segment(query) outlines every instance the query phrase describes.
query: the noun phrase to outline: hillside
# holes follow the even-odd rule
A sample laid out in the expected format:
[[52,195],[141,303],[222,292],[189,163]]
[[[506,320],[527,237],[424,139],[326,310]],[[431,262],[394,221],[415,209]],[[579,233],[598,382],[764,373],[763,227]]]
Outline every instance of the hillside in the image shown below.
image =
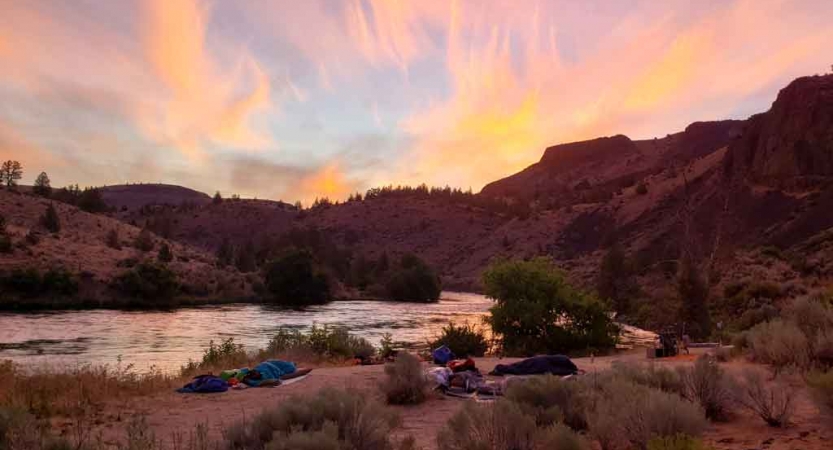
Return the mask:
[[[6,221],[6,234],[11,238],[12,248],[11,253],[0,253],[0,275],[14,277],[18,287],[24,278],[20,274],[31,268],[44,275],[48,269],[64,269],[78,284],[78,293],[67,297],[55,292],[37,292],[37,285],[23,292],[0,283],[0,289],[4,289],[2,307],[8,307],[13,303],[25,303],[32,307],[40,304],[60,307],[126,305],[144,300],[134,298],[115,287],[115,280],[143,260],[154,261],[162,244],[167,242],[170,246],[175,259],[166,265],[174,272],[182,288],[179,302],[196,303],[247,298],[252,295],[251,285],[243,275],[233,270],[216,268],[216,257],[177,242],[152,236],[153,249],[147,253],[132,247],[141,229],[109,217],[84,212],[75,207],[25,194],[0,189],[0,209]],[[60,221],[61,230],[51,234],[40,224],[40,219],[50,203],[54,205]],[[112,232],[116,232],[118,245],[108,245],[108,235]]]
[[184,204],[205,205],[211,201],[211,197],[204,193],[180,186],[161,184],[134,184],[130,185],[116,185],[99,188],[103,199],[108,205],[118,210],[136,210],[149,205],[180,205]]

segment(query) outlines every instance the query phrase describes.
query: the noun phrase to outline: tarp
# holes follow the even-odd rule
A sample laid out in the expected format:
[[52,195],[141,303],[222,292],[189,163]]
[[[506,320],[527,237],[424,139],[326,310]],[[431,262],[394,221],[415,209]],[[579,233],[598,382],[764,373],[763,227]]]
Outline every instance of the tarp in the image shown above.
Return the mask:
[[578,368],[567,356],[561,355],[545,355],[528,358],[508,365],[498,364],[490,374],[499,376],[506,375],[528,375],[551,374],[558,376],[563,376],[572,375],[578,373]]

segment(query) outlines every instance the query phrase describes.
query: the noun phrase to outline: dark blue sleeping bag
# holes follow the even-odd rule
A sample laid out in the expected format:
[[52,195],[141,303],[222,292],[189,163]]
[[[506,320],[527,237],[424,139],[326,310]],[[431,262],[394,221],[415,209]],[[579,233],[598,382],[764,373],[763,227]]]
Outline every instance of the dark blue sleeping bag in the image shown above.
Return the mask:
[[498,364],[490,374],[499,376],[506,375],[529,375],[550,374],[558,376],[564,376],[578,374],[578,368],[567,356],[561,355],[545,355],[528,358],[508,365]]
[[201,375],[196,377],[190,382],[183,387],[177,390],[177,392],[184,393],[218,393],[227,391],[229,386],[226,381],[218,377],[211,375]]

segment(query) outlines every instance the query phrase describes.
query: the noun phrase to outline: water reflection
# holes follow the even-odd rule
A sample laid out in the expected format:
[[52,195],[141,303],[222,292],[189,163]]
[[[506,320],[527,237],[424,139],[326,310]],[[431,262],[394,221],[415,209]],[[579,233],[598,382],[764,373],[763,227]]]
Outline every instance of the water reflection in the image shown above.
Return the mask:
[[83,363],[114,364],[120,355],[125,363],[133,363],[140,371],[154,365],[164,370],[174,370],[189,359],[198,359],[209,341],[234,337],[236,342],[253,349],[263,347],[281,326],[307,330],[313,323],[346,326],[354,333],[377,343],[383,334],[391,333],[396,341],[423,343],[438,333],[440,328],[450,321],[456,323],[479,323],[493,302],[482,296],[474,294],[444,292],[440,303],[428,304],[363,301],[336,302],[303,310],[291,310],[253,305],[228,305],[199,307],[166,312],[111,311],[107,310],[73,311],[26,314],[0,314],[0,359],[11,359],[21,363],[58,365]]

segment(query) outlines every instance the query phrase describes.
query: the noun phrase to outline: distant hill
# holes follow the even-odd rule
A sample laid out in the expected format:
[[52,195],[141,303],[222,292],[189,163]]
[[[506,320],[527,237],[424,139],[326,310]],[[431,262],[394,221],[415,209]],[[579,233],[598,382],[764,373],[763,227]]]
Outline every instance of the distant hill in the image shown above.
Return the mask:
[[119,210],[125,209],[134,210],[150,205],[173,205],[177,206],[183,204],[205,205],[211,201],[211,197],[204,193],[180,186],[161,184],[130,184],[128,185],[115,185],[99,188],[102,194],[103,200],[110,206]]

